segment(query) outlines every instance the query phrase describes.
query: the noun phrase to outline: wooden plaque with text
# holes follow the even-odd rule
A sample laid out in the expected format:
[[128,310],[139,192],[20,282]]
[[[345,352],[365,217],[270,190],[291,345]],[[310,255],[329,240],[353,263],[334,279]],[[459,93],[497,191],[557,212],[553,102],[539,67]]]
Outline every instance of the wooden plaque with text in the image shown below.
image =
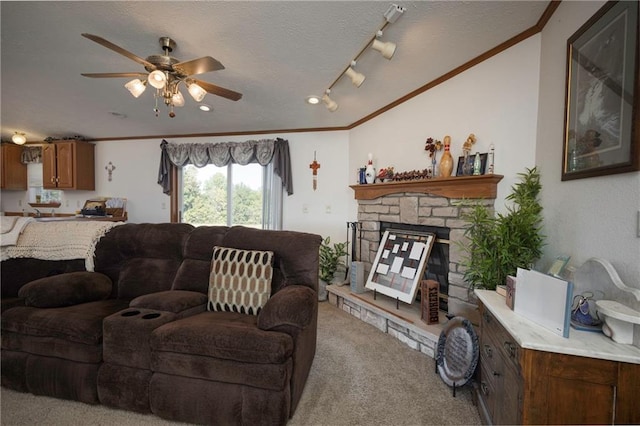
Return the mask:
[[428,324],[434,324],[439,323],[439,302],[438,297],[439,285],[437,281],[433,280],[421,280],[421,319]]

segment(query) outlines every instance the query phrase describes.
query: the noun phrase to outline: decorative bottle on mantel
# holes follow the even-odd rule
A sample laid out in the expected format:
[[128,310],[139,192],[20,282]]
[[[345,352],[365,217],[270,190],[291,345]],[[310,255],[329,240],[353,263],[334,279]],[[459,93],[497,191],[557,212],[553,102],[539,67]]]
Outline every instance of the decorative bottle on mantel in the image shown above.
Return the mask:
[[451,139],[449,135],[445,136],[443,141],[444,147],[444,153],[440,161],[439,169],[439,173],[440,177],[450,177],[453,169],[453,159],[450,153],[450,143]]
[[370,152],[368,155],[368,160],[365,171],[365,179],[367,184],[371,184],[375,182],[376,172],[375,174],[375,169],[373,166],[372,158],[372,154]]

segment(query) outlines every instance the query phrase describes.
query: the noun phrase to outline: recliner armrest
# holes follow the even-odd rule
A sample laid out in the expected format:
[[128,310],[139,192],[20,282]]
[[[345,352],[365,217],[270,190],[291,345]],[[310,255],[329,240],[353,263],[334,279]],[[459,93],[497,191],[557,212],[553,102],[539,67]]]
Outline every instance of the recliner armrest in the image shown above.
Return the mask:
[[290,327],[294,327],[298,329],[304,329],[310,325],[314,317],[317,306],[317,293],[308,287],[300,285],[290,285],[280,290],[269,299],[259,314],[257,324],[260,329],[265,330],[272,330],[282,327],[286,328]]
[[101,272],[73,272],[56,275],[35,280],[28,283],[21,287],[18,293],[19,297],[24,299],[26,306],[31,306],[41,308],[52,308],[69,306],[107,299],[110,295],[112,290],[112,282],[110,278],[102,273]]

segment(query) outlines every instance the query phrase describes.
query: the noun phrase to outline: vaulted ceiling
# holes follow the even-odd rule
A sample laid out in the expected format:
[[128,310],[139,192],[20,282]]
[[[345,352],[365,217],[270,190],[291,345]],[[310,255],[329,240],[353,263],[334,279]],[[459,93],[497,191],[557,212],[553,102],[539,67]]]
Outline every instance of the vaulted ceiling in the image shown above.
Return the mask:
[[[516,36],[535,27],[550,3],[543,1],[397,1],[406,11],[384,30],[382,40],[397,43],[396,53],[390,61],[371,49],[365,49],[355,68],[367,77],[359,89],[346,77],[339,78],[330,95],[340,106],[335,112],[329,112],[322,104],[313,106],[304,103],[308,95],[322,95],[385,22],[383,15],[393,2],[373,1],[215,1],[146,2],[126,1],[70,2],[0,2],[1,27],[1,138],[8,141],[15,130],[25,132],[29,141],[78,135],[91,139],[106,139],[247,132],[293,129],[346,128]],[[169,118],[166,106],[159,104],[159,117],[155,116],[153,90],[146,90],[137,100],[123,87],[129,78],[85,78],[80,73],[144,72],[143,66],[80,35],[86,33],[98,35],[142,58],[162,52],[157,39],[168,35],[178,43],[171,55],[182,61],[209,55],[221,62],[226,69],[198,75],[200,79],[244,94],[237,103],[208,93],[203,102],[212,106],[214,112],[204,113],[197,109],[198,104],[185,92],[185,106],[176,110],[176,118]]]

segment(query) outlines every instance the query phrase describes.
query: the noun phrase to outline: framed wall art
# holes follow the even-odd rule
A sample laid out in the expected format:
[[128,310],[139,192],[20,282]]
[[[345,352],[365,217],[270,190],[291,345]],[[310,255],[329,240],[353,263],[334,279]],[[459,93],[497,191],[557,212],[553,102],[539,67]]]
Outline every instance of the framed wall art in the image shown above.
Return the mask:
[[640,168],[640,111],[639,50],[638,39],[639,5],[637,1],[609,1],[567,41],[567,72],[562,180],[567,180],[634,171]]
[[387,230],[383,235],[366,284],[366,288],[397,299],[410,305],[415,299],[417,290],[424,273],[428,258],[436,238],[436,234],[391,230]]

